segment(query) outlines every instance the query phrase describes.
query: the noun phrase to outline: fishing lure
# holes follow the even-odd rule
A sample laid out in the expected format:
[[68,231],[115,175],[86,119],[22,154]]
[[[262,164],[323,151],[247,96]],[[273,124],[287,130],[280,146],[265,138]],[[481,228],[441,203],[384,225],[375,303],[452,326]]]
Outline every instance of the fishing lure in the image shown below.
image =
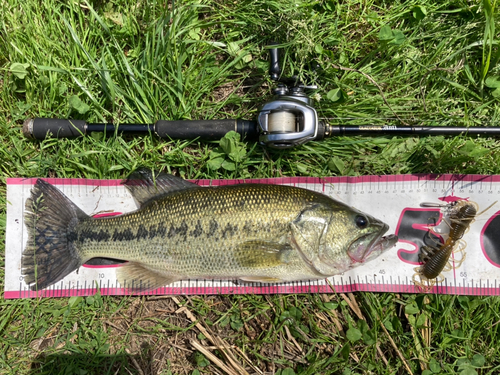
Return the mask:
[[[477,213],[477,205],[473,202],[459,201],[452,209],[450,216],[449,223],[450,229],[447,240],[443,244],[438,247],[424,246],[420,250],[428,257],[420,268],[420,272],[426,279],[434,279],[438,277],[448,263],[449,259],[451,255],[457,247],[458,243],[466,232],[473,221]],[[459,265],[455,264],[455,267],[458,268],[466,257],[462,257]]]
[[[421,247],[421,254],[423,263],[420,267],[414,268],[416,272],[413,277],[414,283],[422,287],[430,288],[436,284],[436,282],[440,282],[444,280],[441,274],[443,270],[446,271],[460,267],[465,259],[465,255],[464,250],[466,246],[465,241],[461,240],[476,216],[478,205],[474,202],[460,201],[451,207],[448,221],[449,229],[448,237],[444,243],[433,246],[426,245]],[[452,265],[449,259],[452,254],[464,253],[461,259],[454,259]]]
[[450,216],[450,229],[449,236],[448,240],[455,241],[460,240],[468,229],[470,225],[474,220],[477,214],[478,207],[476,203],[472,202],[460,201],[452,208],[452,212]]
[[[448,241],[438,248],[436,247],[424,246],[420,249],[431,254],[424,263],[423,265],[417,268],[417,272],[426,279],[429,280],[438,278],[443,270],[445,271],[450,270],[454,267],[449,263],[449,259],[452,253],[456,254],[465,249],[465,241]],[[458,260],[454,259],[454,266],[458,269],[465,259],[465,254]],[[438,279],[437,282],[443,281]]]

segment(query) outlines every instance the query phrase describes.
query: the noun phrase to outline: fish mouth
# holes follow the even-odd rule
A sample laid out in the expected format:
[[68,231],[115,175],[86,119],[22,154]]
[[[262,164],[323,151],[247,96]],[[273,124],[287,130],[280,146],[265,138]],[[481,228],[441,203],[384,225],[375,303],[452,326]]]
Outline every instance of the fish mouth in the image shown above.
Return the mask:
[[363,263],[377,257],[386,250],[394,246],[398,240],[397,236],[393,234],[386,236],[382,236],[388,229],[388,225],[384,224],[376,236],[373,233],[360,237],[351,244],[347,253],[353,263]]

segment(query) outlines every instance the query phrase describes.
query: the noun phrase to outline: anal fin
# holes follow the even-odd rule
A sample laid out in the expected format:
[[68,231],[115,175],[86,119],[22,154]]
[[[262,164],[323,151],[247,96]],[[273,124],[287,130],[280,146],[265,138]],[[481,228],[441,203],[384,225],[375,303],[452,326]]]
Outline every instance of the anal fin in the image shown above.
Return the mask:
[[138,290],[145,291],[153,290],[180,280],[182,278],[177,275],[173,275],[163,274],[151,268],[149,268],[137,262],[129,262],[117,268],[117,277],[118,281],[123,288],[136,291]]

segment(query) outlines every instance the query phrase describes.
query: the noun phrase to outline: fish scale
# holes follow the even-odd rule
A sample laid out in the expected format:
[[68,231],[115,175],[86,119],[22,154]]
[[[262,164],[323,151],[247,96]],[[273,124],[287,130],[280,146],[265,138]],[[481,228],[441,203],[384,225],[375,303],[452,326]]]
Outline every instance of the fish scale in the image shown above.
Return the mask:
[[22,270],[27,284],[36,283],[32,287],[44,288],[58,281],[90,259],[97,257],[128,261],[117,269],[118,280],[123,287],[143,286],[150,289],[188,278],[240,279],[244,281],[279,282],[322,278],[343,272],[361,263],[367,258],[372,259],[395,244],[396,236],[382,237],[389,227],[374,218],[317,192],[283,185],[243,184],[203,188],[174,176],[163,174],[152,175],[150,171],[140,170],[130,176],[124,183],[139,204],[139,210],[118,216],[95,218],[89,217],[57,189],[42,180],[37,181],[27,202],[25,220],[30,238],[22,258]]
[[[300,189],[292,189],[293,195],[288,187],[272,185],[254,186],[237,185],[216,188],[201,188],[194,191],[183,191],[165,197],[159,202],[152,202],[140,211],[115,217],[93,219],[89,218],[80,224],[78,236],[84,241],[78,241],[78,246],[85,259],[103,256],[131,261],[142,261],[149,266],[169,272],[186,274],[192,277],[199,277],[208,271],[215,276],[233,276],[249,271],[244,265],[250,263],[256,264],[254,252],[242,250],[238,245],[242,243],[242,239],[248,242],[257,240],[270,242],[278,238],[285,242],[290,231],[289,224],[300,212],[302,207],[313,200],[316,194]],[[277,269],[269,269],[269,274],[279,272],[301,271],[306,274],[311,272],[298,255],[289,259]],[[119,232],[124,232],[124,228],[138,228],[118,240],[114,240]]]

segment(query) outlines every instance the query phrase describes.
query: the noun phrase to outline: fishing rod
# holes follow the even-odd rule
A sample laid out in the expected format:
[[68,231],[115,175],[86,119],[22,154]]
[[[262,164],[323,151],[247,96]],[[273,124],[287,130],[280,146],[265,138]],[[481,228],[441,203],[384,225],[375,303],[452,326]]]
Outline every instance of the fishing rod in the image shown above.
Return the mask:
[[153,134],[165,139],[186,139],[219,140],[230,131],[235,131],[248,140],[257,140],[262,145],[276,149],[285,149],[301,145],[313,140],[318,141],[333,136],[350,135],[378,136],[383,135],[477,135],[500,136],[500,127],[446,127],[383,125],[332,125],[319,118],[306,91],[317,89],[316,85],[305,85],[296,77],[281,77],[278,48],[270,48],[270,67],[269,72],[271,80],[277,82],[277,86],[274,90],[275,98],[262,106],[255,121],[236,119],[208,120],[180,120],[174,121],[160,120],[153,124],[124,124],[116,125],[112,123],[88,123],[83,120],[44,118],[27,119],[24,123],[22,130],[25,137],[40,140],[51,137],[62,138],[71,138],[87,135],[93,132],[99,132],[142,135]]

